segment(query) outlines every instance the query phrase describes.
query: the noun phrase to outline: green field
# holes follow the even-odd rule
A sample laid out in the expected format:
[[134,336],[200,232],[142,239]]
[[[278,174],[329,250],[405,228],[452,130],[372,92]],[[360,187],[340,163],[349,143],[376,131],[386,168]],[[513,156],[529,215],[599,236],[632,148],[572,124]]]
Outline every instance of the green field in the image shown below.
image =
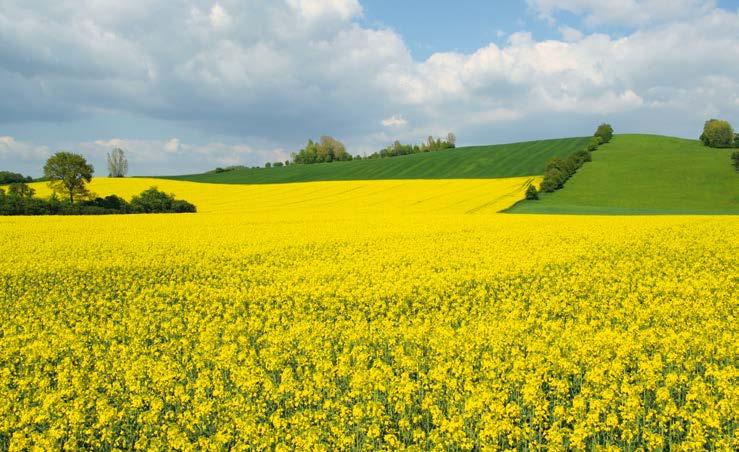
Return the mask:
[[380,159],[304,165],[292,165],[285,167],[237,170],[227,172],[163,177],[169,179],[213,183],[244,184],[261,184],[318,181],[361,180],[404,179],[478,179],[512,177],[542,174],[548,160],[553,157],[564,157],[584,147],[590,138],[567,138],[563,139],[544,140],[500,145],[465,147],[441,151]]
[[717,149],[704,147],[699,141],[652,135],[616,135],[613,140],[593,153],[593,161],[584,165],[566,184],[564,188],[553,193],[542,195],[540,201],[523,201],[507,211],[515,213],[632,214],[739,214],[739,176],[733,168],[730,157],[733,149]]

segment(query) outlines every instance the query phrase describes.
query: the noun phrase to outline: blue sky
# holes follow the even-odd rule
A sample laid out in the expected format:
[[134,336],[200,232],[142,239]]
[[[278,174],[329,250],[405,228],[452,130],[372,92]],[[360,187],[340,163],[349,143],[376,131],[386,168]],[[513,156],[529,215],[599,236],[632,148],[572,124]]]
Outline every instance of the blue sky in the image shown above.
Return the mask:
[[178,3],[165,0],[78,0],[70,3],[47,0],[0,0],[0,168],[38,175],[47,155],[63,148],[83,153],[102,171],[106,152],[116,145],[127,150],[132,174],[170,174],[201,171],[230,164],[254,165],[287,158],[310,138],[326,134],[342,139],[353,153],[370,153],[398,139],[409,142],[454,131],[460,144],[482,144],[589,134],[603,120],[613,124],[617,132],[644,132],[696,137],[705,118],[721,117],[739,125],[739,1],[702,0],[607,0],[447,1],[315,0],[184,0]]

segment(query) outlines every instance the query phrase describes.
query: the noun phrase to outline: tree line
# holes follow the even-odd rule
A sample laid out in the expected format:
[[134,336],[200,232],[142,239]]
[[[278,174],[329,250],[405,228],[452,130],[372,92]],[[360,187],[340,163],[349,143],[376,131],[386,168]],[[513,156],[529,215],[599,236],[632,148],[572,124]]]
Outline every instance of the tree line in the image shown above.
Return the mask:
[[[456,148],[456,136],[450,132],[445,139],[429,136],[427,141],[417,144],[403,144],[396,140],[392,145],[364,157],[358,154],[353,156],[346,150],[346,146],[340,141],[330,136],[323,136],[316,142],[310,139],[305,147],[298,152],[291,154],[292,164],[308,164],[383,158],[393,157]],[[280,161],[273,164],[267,163],[266,167],[277,166],[284,166]],[[290,163],[285,161],[286,165]]]
[[[70,152],[62,151],[50,156],[43,169],[44,178],[52,190],[52,194],[47,200],[35,197],[35,190],[27,184],[31,179],[11,173],[13,182],[9,183],[7,191],[0,187],[0,215],[89,215],[143,213],[175,213],[196,212],[196,206],[184,200],[177,200],[173,194],[168,194],[152,187],[133,197],[130,202],[116,195],[110,195],[104,198],[97,197],[88,190],[87,185],[92,179],[95,170],[82,155]],[[122,149],[117,148],[108,154],[109,177],[124,177],[128,170],[128,163]]]
[[440,150],[452,149],[456,147],[456,136],[450,132],[446,139],[436,138],[429,136],[426,142],[412,145],[408,144],[403,144],[397,140],[390,146],[364,157],[364,159],[370,159],[385,158],[429,152],[442,151]]
[[572,154],[565,159],[559,158],[554,158],[548,161],[545,171],[543,179],[538,190],[533,184],[529,185],[526,192],[526,200],[539,200],[539,191],[550,193],[563,188],[568,179],[571,178],[584,163],[592,161],[591,153],[597,150],[600,145],[607,143],[612,139],[613,133],[612,125],[604,123],[599,126],[585,149],[580,150]]

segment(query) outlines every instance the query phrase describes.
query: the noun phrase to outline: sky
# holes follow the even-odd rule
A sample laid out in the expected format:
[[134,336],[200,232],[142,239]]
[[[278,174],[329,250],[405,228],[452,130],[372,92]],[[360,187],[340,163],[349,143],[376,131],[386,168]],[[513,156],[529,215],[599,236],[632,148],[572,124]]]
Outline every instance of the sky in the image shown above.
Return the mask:
[[131,176],[193,173],[230,165],[256,165],[287,159],[310,139],[330,134],[344,142],[353,154],[372,153],[397,139],[407,143],[455,132],[458,145],[489,144],[590,134],[600,122],[610,122],[617,133],[654,133],[696,138],[707,118],[724,118],[739,128],[739,0],[525,0],[519,1],[355,0],[0,0],[0,169],[40,176],[45,158],[60,149],[81,153],[96,167],[98,175],[106,175],[105,154],[116,146],[126,150]]

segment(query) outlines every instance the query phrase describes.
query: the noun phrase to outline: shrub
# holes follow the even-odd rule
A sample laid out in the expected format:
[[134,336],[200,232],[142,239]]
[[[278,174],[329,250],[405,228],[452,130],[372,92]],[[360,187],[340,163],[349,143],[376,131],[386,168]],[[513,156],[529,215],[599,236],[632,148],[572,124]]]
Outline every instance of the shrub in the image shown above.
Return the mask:
[[602,143],[608,143],[611,139],[613,135],[613,129],[610,124],[604,123],[599,126],[596,131],[594,135],[595,137],[599,137],[602,139]]
[[283,162],[277,161],[279,162],[274,162],[272,166],[275,167],[281,167],[283,166]]
[[733,165],[734,165],[736,171],[739,171],[739,151],[734,151],[732,154]]
[[586,148],[588,152],[592,152],[596,150],[603,142],[602,138],[600,136],[596,136],[591,139]]
[[734,140],[734,132],[731,126],[727,121],[715,119],[711,119],[705,122],[703,132],[700,137],[700,139],[707,147],[724,148],[731,147]]
[[185,201],[175,199],[173,194],[168,194],[158,190],[155,186],[143,191],[139,196],[134,196],[130,204],[131,210],[136,213],[173,213],[196,212],[195,206]]
[[545,172],[543,180],[540,186],[540,190],[544,192],[552,192],[562,187],[566,178],[565,174],[559,169],[555,167],[551,167]]
[[527,200],[538,200],[539,198],[538,191],[534,185],[530,184],[527,189],[526,191],[525,198]]

